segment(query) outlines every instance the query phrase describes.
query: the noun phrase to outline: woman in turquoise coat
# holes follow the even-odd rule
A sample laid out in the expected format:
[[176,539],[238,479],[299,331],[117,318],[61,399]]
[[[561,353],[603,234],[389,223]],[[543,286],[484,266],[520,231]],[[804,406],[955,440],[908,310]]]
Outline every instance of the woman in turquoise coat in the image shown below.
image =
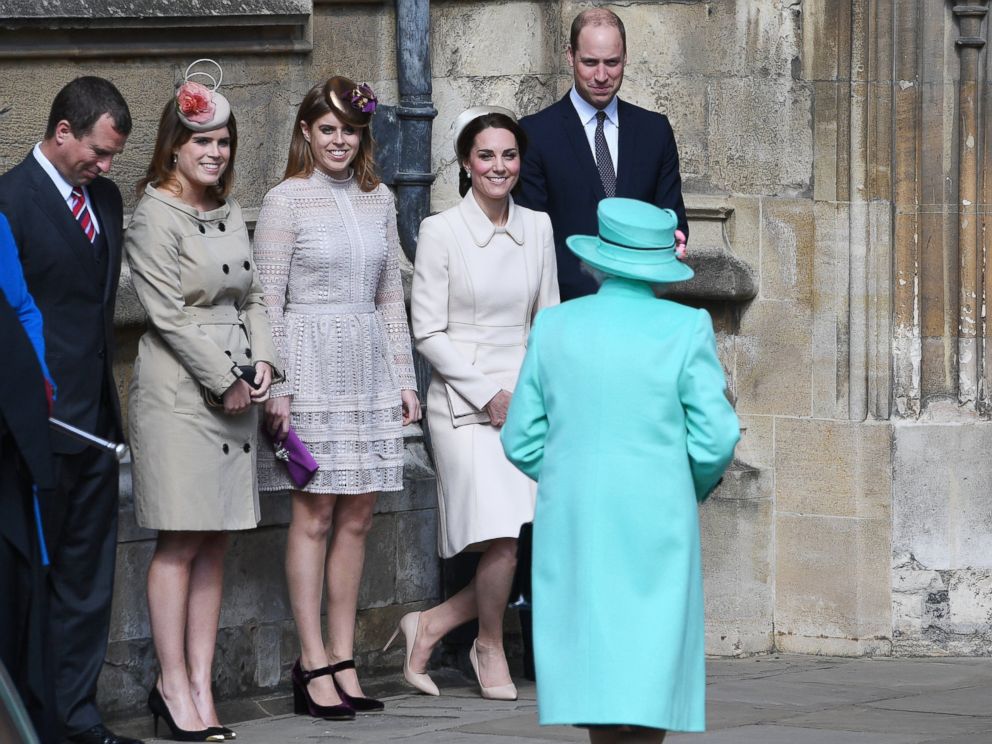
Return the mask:
[[726,396],[725,377],[717,356],[711,321],[707,312],[654,297],[652,285],[689,279],[693,271],[675,257],[676,214],[643,202],[616,198],[599,202],[599,236],[571,236],[567,246],[589,267],[606,276],[598,293],[544,310],[538,315],[501,438],[508,459],[538,483],[533,546],[533,626],[540,723],[588,725],[592,742],[661,742],[666,730],[704,731],[705,693],[703,603],[697,507],[718,484],[739,439],[739,422]]

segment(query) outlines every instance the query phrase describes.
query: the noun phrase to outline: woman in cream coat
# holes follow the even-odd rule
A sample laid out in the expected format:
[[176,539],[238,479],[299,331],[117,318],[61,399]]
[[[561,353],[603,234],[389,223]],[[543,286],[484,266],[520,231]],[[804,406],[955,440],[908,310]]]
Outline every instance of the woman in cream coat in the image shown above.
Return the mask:
[[432,648],[449,630],[478,616],[480,632],[469,655],[485,698],[516,699],[502,645],[502,620],[516,563],[516,541],[521,525],[533,519],[535,485],[505,460],[498,435],[525,352],[531,322],[539,309],[559,302],[552,228],[548,216],[515,205],[510,195],[518,179],[526,139],[511,112],[481,106],[464,112],[456,122],[456,150],[461,166],[461,203],[421,223],[412,294],[412,326],[417,348],[435,369],[426,404],[437,470],[440,518],[439,553],[446,558],[465,550],[483,551],[475,577],[466,588],[440,605],[422,613],[408,613],[400,623],[408,645],[404,674],[409,682],[427,693],[439,693],[424,671]]

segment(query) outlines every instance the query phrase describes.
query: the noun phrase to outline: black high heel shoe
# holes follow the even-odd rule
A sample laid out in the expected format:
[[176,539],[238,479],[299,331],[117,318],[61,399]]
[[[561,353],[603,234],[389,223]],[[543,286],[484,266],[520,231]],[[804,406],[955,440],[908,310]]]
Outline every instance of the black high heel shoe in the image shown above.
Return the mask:
[[341,686],[336,679],[336,673],[350,669],[356,669],[354,659],[350,659],[331,665],[330,667],[332,679],[336,690],[342,701],[348,705],[356,712],[378,712],[384,710],[384,703],[377,699],[366,697],[357,697],[349,695]]
[[190,731],[179,728],[175,722],[169,708],[156,685],[149,693],[147,704],[149,709],[153,716],[155,736],[158,736],[157,730],[159,717],[164,718],[171,732],[170,739],[174,741],[187,742],[222,742],[225,738],[224,733],[218,728],[212,727],[197,731]]
[[314,702],[307,688],[310,681],[319,676],[331,675],[333,680],[332,668],[327,666],[311,671],[304,671],[298,658],[292,670],[292,680],[294,695],[294,713],[299,714],[308,714],[313,717],[328,720],[354,720],[356,711],[346,702],[336,705],[325,706]]

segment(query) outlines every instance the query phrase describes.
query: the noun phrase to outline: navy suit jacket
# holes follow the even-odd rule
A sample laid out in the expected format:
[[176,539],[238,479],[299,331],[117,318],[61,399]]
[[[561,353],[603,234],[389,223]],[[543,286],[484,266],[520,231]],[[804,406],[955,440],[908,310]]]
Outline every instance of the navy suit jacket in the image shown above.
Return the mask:
[[[121,263],[122,239],[122,199],[116,184],[100,176],[87,186],[107,249],[106,262],[97,260],[97,252],[76,221],[57,188],[31,153],[19,164],[0,177],[0,210],[8,219],[20,256],[29,290],[43,316],[47,365],[57,388],[54,416],[89,432],[119,439],[122,435],[119,401],[111,369],[115,347],[113,317]],[[64,435],[52,435],[53,450],[58,453],[80,452],[85,445]],[[114,423],[111,431],[98,431],[102,413]]]
[[[566,248],[565,239],[574,234],[595,235],[598,231],[596,205],[606,196],[586,134],[568,94],[539,113],[522,118],[520,123],[528,138],[528,147],[522,163],[519,204],[550,215],[554,232],[561,296],[562,300],[595,293],[598,288],[592,278],[580,271],[578,259]],[[619,138],[616,196],[637,199],[676,211],[680,228],[688,237],[688,228],[681,188],[678,153],[673,132],[666,116],[618,100]]]

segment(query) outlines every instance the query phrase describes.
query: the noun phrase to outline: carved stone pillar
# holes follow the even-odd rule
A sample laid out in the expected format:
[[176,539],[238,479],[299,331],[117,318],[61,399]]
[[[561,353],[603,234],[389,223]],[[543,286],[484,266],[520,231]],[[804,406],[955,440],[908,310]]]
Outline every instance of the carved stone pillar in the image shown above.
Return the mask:
[[979,238],[980,190],[978,164],[982,106],[979,79],[980,50],[986,45],[981,33],[987,0],[977,3],[953,6],[953,12],[959,23],[960,37],[955,41],[960,57],[960,72],[958,84],[959,117],[958,210],[958,253],[960,272],[958,346],[959,353],[958,400],[961,404],[976,405],[979,391],[980,361],[978,343],[982,336],[979,313],[983,292],[980,268],[982,261]]
[[919,238],[919,168],[918,159],[919,123],[917,113],[920,105],[917,75],[918,10],[915,3],[894,3],[891,17],[894,40],[892,92],[893,99],[892,196],[894,209],[893,242],[894,251],[893,314],[893,377],[895,410],[898,415],[913,416],[919,413],[921,389],[920,376],[921,343],[920,310],[918,302]]

